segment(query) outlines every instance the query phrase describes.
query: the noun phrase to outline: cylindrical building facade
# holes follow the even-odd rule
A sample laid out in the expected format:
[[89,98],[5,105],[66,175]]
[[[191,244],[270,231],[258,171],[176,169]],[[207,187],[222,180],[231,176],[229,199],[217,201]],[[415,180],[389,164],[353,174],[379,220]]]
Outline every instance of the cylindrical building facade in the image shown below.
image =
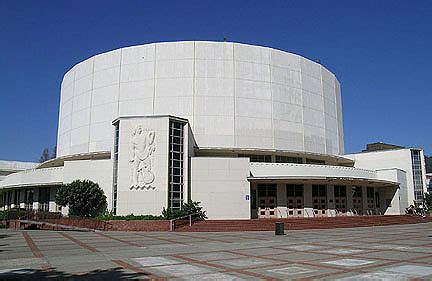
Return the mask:
[[203,148],[227,148],[272,149],[335,155],[344,153],[340,85],[334,74],[319,64],[297,55],[269,48],[235,43],[190,41],[147,44],[119,49],[94,56],[76,65],[66,73],[62,82],[59,121],[57,155],[62,156],[92,152],[111,151],[113,144],[113,130],[112,121],[118,117],[154,115],[172,115],[188,119],[197,145]]

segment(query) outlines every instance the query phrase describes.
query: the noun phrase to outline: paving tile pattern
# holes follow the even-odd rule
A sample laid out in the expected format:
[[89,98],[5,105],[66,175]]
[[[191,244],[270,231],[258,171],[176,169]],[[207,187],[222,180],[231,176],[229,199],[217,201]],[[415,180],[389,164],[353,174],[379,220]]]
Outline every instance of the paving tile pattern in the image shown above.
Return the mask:
[[167,280],[283,280],[291,279],[310,280],[432,280],[432,223],[418,224],[313,230],[297,230],[289,231],[283,236],[275,236],[273,232],[197,232],[193,233],[147,232],[88,232],[32,230],[22,231],[0,229],[0,280],[37,280],[41,279],[108,280],[152,279]]

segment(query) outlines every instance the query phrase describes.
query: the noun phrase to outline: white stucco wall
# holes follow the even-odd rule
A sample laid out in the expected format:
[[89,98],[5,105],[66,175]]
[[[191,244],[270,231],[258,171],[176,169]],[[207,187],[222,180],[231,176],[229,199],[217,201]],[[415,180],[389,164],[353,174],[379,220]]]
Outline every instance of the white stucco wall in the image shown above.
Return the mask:
[[[151,118],[140,117],[138,118],[120,118],[120,125],[119,153],[118,168],[118,194],[117,215],[138,214],[142,214],[161,215],[163,207],[167,208],[168,198],[168,135],[169,117],[157,117]],[[131,147],[132,131],[140,124],[145,129],[155,131],[155,147],[152,170],[155,176],[154,183],[154,189],[131,189],[132,182],[130,161],[131,157],[130,149]]]
[[[356,168],[373,169],[371,170],[390,169],[395,168],[400,169],[406,172],[407,196],[407,203],[412,204],[414,197],[414,193],[413,174],[412,169],[411,150],[409,149],[400,149],[396,150],[388,150],[371,152],[367,152],[355,154],[343,155],[356,161],[354,165]],[[422,160],[422,170],[423,178],[424,192],[426,192],[424,157],[422,150],[420,156]]]
[[405,171],[395,168],[391,169],[381,169],[376,171],[379,177],[390,181],[399,182],[399,187],[396,189],[389,188],[385,189],[380,189],[380,204],[381,210],[387,204],[386,200],[391,200],[391,204],[385,210],[384,214],[389,215],[394,215],[405,214],[405,210],[412,202],[408,202],[408,189],[407,174]]
[[191,160],[191,193],[193,201],[199,201],[206,211],[209,219],[250,219],[250,188],[247,179],[249,172],[249,160],[246,158],[224,158],[202,157],[193,157]]
[[297,55],[269,48],[228,42],[195,42],[191,41],[150,44],[119,49],[92,57],[76,65],[65,74],[61,87],[57,156],[61,156],[87,152],[110,151],[113,143],[111,123],[117,116],[148,115],[174,115],[189,119],[198,146],[205,147],[265,148],[333,154],[343,154],[343,133],[340,85],[334,75],[319,64]]
[[90,180],[98,184],[103,190],[107,198],[108,206],[107,206],[109,211],[112,207],[111,203],[112,189],[112,163],[111,159],[105,159],[101,160],[82,160],[66,161],[64,162],[63,175],[64,183],[66,184],[71,182],[75,180]]

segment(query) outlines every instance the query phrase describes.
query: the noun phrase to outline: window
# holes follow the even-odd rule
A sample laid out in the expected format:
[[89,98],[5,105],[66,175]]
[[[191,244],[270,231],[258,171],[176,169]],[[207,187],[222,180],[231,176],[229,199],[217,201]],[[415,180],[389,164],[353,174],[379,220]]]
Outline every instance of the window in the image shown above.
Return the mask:
[[341,213],[346,213],[347,209],[347,205],[346,190],[346,186],[340,185],[336,185],[334,186],[335,206],[336,210]]
[[174,209],[181,209],[183,202],[183,190],[184,186],[183,177],[183,167],[184,163],[183,161],[184,153],[183,149],[184,135],[184,124],[174,120],[170,120],[169,125],[169,173],[168,177],[169,181],[168,186],[168,204],[169,208]]
[[258,197],[276,197],[277,195],[277,188],[276,184],[258,184],[257,187],[258,193]]
[[374,196],[374,188],[372,187],[367,187],[367,198],[372,198],[373,200]]
[[325,161],[321,160],[314,159],[310,159],[306,158],[306,164],[310,164],[321,165],[325,165]]
[[316,215],[320,215],[325,214],[325,209],[327,208],[326,191],[326,185],[312,185],[312,199],[314,212]]
[[337,197],[346,197],[346,186],[336,185],[334,187],[334,196]]
[[303,197],[303,185],[299,184],[287,184],[286,187],[287,193],[287,197]]
[[375,204],[376,208],[379,208],[380,206],[380,201],[379,192],[375,192]]
[[112,199],[113,207],[113,211],[114,215],[116,215],[117,205],[117,192],[118,172],[118,163],[119,143],[119,123],[118,121],[115,125],[115,131],[114,146],[114,150],[113,171],[113,195]]
[[33,201],[34,193],[33,189],[25,189],[25,208],[28,209],[32,209],[33,207]]
[[255,155],[239,154],[238,157],[248,157],[250,160],[250,162],[272,162],[271,159],[271,155]]
[[296,157],[280,156],[276,156],[276,163],[294,163],[301,164],[303,163],[303,159],[300,157]]
[[312,185],[312,196],[315,197],[326,197],[326,186],[324,185]]
[[19,208],[20,206],[20,189],[19,191],[18,189],[14,191],[14,202],[15,208]]
[[45,211],[49,211],[50,192],[50,188],[40,188],[39,191],[39,210]]
[[252,189],[254,190],[251,190],[251,209],[257,209],[257,205],[256,203],[257,197],[257,193],[256,189]]
[[424,197],[422,172],[421,161],[420,150],[411,150],[412,168],[413,175],[414,191],[414,199],[417,201],[422,201]]
[[353,197],[357,198],[361,198],[362,196],[362,187],[358,186],[352,186]]

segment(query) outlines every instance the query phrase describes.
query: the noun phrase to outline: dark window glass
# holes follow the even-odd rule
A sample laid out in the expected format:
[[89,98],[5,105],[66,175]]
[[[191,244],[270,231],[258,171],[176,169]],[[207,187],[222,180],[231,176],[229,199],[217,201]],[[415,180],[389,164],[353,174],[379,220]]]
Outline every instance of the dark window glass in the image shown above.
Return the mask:
[[274,185],[269,185],[268,188],[268,196],[276,196],[276,186]]
[[280,156],[276,156],[276,163],[293,163],[302,164],[303,162],[302,158],[300,157],[296,157]]
[[256,203],[257,197],[257,193],[255,189],[251,191],[251,208],[253,209],[257,209],[257,205]]
[[170,178],[168,196],[169,208],[176,209],[181,208],[183,201],[183,156],[184,158],[183,149],[183,131],[184,125],[181,123],[170,119],[169,128],[169,151],[170,149],[169,158],[169,180]]
[[303,197],[303,185],[295,185],[295,196],[298,197]]
[[295,186],[293,185],[286,185],[287,192],[287,196],[290,197],[294,197],[295,195]]
[[306,158],[306,164],[310,164],[321,165],[325,165],[325,161],[321,160],[314,159],[310,159]]
[[374,188],[372,187],[367,187],[367,198],[374,198]]
[[362,187],[357,186],[353,186],[352,189],[353,193],[353,197],[360,198],[362,197]]

